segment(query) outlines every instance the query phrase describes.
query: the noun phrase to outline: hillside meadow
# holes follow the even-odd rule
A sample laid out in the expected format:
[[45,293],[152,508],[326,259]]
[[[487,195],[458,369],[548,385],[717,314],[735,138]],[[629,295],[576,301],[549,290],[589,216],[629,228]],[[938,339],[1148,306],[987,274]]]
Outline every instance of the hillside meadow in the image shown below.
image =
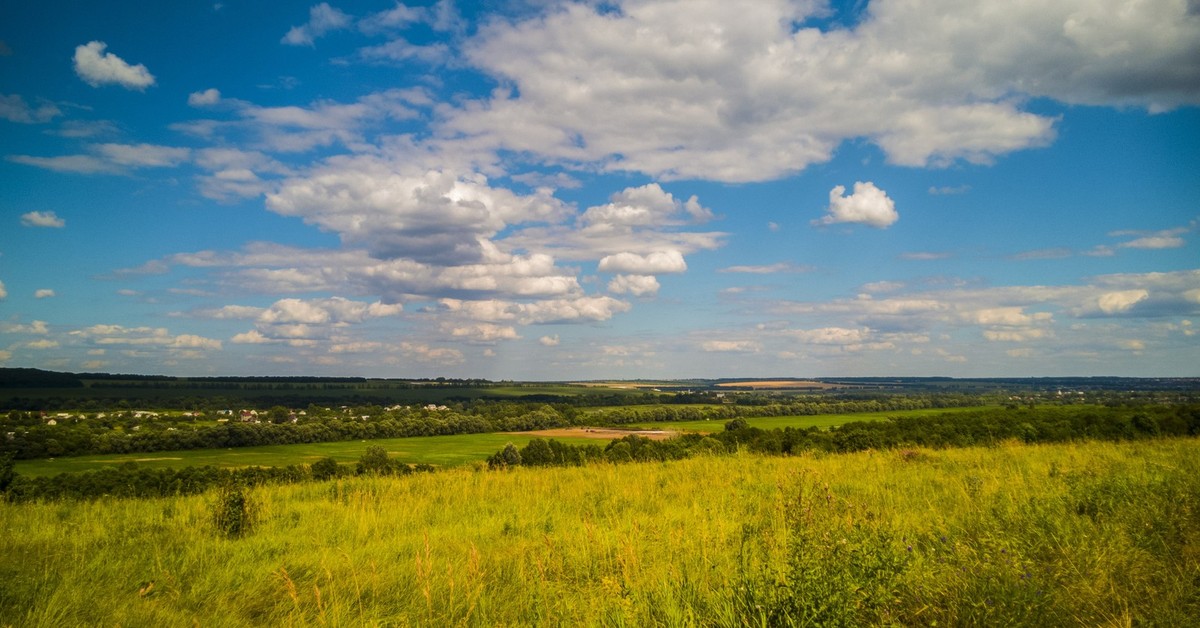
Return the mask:
[[872,451],[848,455],[768,457],[744,454],[664,462],[491,472],[477,467],[397,478],[354,478],[252,489],[247,496],[253,527],[241,538],[224,538],[213,524],[218,495],[95,502],[0,504],[0,623],[34,627],[88,624],[243,626],[342,626],[710,626],[1018,623],[1048,626],[1188,626],[1200,612],[1200,440],[1162,439],[1148,442],[1027,445],[1008,443],[992,448]]
[[252,527],[241,537],[222,536],[214,524],[218,493],[179,498],[0,505],[0,625],[480,625],[981,625],[1192,625],[1200,614],[1200,441],[1193,439],[1032,446],[1007,443],[991,448],[873,451],[844,455],[765,457],[747,454],[693,458],[682,461],[492,472],[475,466],[401,477],[367,477],[250,489],[245,495]]

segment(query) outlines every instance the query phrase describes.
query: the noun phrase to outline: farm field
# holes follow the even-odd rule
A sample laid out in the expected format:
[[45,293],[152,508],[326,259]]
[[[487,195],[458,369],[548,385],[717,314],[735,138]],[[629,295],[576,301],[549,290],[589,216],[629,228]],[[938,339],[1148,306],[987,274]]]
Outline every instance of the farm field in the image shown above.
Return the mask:
[[216,495],[72,503],[0,504],[0,625],[717,625],[1087,625],[1193,625],[1200,609],[1200,440],[1186,438],[1135,442],[894,451],[783,458],[743,454],[651,463],[489,472],[466,468],[402,477],[369,477],[256,488],[248,492],[255,526],[241,538],[220,537],[212,524]]
[[[226,468],[253,466],[285,466],[295,464],[310,464],[322,458],[331,457],[343,463],[356,462],[369,444],[385,447],[392,458],[404,463],[415,464],[423,463],[439,466],[453,466],[484,460],[510,442],[520,447],[538,436],[526,434],[483,433],[442,436],[415,437],[286,445],[277,445],[220,449],[209,449],[122,454],[97,455],[16,461],[15,472],[30,476],[46,476],[66,472],[82,472],[120,465],[132,461],[145,468],[176,468],[207,465]],[[594,438],[556,438],[568,444],[606,444]]]
[[[752,427],[770,429],[790,427],[795,428],[829,428],[852,422],[885,420],[889,417],[917,417],[971,412],[986,409],[991,406],[976,406],[970,407],[887,411],[883,412],[874,412],[746,418],[747,423]],[[660,422],[656,421],[635,423],[628,426],[644,429],[659,429],[679,431],[707,432],[722,431],[727,420],[700,420],[698,421]]]

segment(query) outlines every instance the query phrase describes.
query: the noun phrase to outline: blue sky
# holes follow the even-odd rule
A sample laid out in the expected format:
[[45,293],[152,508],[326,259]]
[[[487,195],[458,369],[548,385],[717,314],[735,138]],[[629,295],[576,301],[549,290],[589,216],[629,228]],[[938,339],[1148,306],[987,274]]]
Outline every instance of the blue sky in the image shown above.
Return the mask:
[[1200,376],[1200,11],[1184,0],[971,3],[945,0],[820,1],[418,2],[253,3],[6,3],[0,13],[0,365],[66,370],[205,375],[291,374],[536,379],[917,375],[986,376],[1089,375]]

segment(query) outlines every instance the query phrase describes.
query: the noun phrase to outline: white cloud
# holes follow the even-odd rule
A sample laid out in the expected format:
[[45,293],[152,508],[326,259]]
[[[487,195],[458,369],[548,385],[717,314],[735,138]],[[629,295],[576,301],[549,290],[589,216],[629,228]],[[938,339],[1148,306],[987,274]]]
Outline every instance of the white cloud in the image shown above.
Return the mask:
[[530,303],[521,303],[499,300],[478,300],[470,301],[446,298],[439,301],[446,311],[481,321],[513,321],[523,325],[553,323],[580,322],[595,322],[609,320],[616,314],[631,310],[629,303],[606,296],[581,296],[576,298],[543,300]]
[[826,3],[765,0],[750,6],[718,0],[624,1],[605,3],[552,3],[520,19],[487,22],[466,45],[467,59],[506,87],[489,99],[449,112],[444,131],[496,149],[538,154],[552,161],[594,162],[609,170],[639,171],[661,178],[703,178],[737,182],[774,179],[829,160],[837,146],[847,139],[865,138],[881,147],[892,164],[943,166],[957,160],[986,163],[1002,153],[1045,145],[1055,138],[1055,119],[1023,110],[1033,98],[1052,98],[1068,104],[1136,106],[1158,111],[1200,103],[1200,21],[1186,1],[1064,0],[1048,5],[1037,0],[1011,0],[1001,12],[986,3],[921,0],[869,3],[857,25],[821,30],[808,20],[827,12]]
[[909,252],[907,253],[903,253],[898,256],[901,259],[915,261],[931,261],[950,258],[953,254],[946,252]]
[[8,95],[0,94],[0,117],[11,122],[26,124],[44,123],[62,115],[62,111],[55,105],[49,102],[42,102],[36,108],[28,105],[22,97],[16,94]]
[[543,336],[539,338],[539,343],[544,346],[549,347],[554,347],[560,344],[560,337],[556,334],[551,336],[552,335]]
[[378,152],[378,147],[367,143],[363,132],[390,120],[408,120],[419,116],[414,106],[426,107],[432,104],[424,88],[388,89],[368,94],[353,102],[346,103],[323,99],[301,106],[292,105],[268,107],[237,99],[223,98],[219,102],[238,119],[232,120],[203,119],[171,124],[171,129],[213,142],[222,141],[244,147],[288,153],[300,153],[340,144],[357,152]]
[[69,338],[81,341],[87,345],[103,348],[113,346],[125,346],[145,357],[153,357],[155,353],[147,353],[156,350],[162,350],[165,356],[176,358],[193,358],[202,356],[203,352],[222,350],[222,341],[192,334],[172,335],[166,328],[138,327],[127,327],[119,325],[107,325],[101,324],[68,333]]
[[606,256],[599,261],[598,268],[601,272],[626,273],[643,275],[671,273],[681,273],[687,271],[687,265],[681,253],[675,250],[653,252],[645,255],[629,252],[624,252]]
[[10,161],[54,171],[87,174],[115,174],[121,172],[120,168],[115,165],[97,157],[89,155],[71,155],[52,157],[43,157],[24,155],[10,155],[5,158]]
[[844,196],[845,187],[840,185],[833,188],[829,194],[830,205],[827,209],[828,214],[821,219],[812,221],[814,225],[828,225],[838,223],[859,223],[878,228],[886,228],[897,221],[899,217],[892,199],[883,191],[870,182],[855,182],[852,195]]
[[797,265],[789,262],[782,262],[768,265],[736,265],[720,269],[716,272],[725,273],[770,274],[783,273],[801,273],[810,271],[811,267]]
[[613,278],[607,286],[609,292],[616,294],[630,294],[634,296],[652,296],[657,294],[661,286],[654,275],[630,275],[620,274]]
[[15,333],[26,334],[45,335],[49,333],[48,325],[44,321],[34,320],[28,325],[8,323],[0,323],[0,333]]
[[43,350],[57,348],[61,345],[57,341],[46,339],[42,339],[38,340],[26,342],[24,346],[31,349],[39,350]]
[[1150,249],[1160,249],[1179,248],[1185,245],[1185,241],[1182,237],[1175,235],[1162,235],[1158,236],[1146,236],[1116,245],[1121,248]]
[[501,254],[487,240],[509,225],[535,221],[557,221],[566,215],[566,207],[546,190],[525,196],[488,185],[483,176],[461,177],[446,171],[418,172],[371,157],[331,159],[327,165],[302,178],[290,179],[266,199],[268,208],[282,215],[300,217],[309,223],[338,234],[348,244],[365,245],[373,256],[382,259],[408,258],[420,262],[444,264],[485,262]]
[[143,64],[131,65],[112,53],[105,53],[106,43],[98,41],[93,41],[76,48],[74,56],[74,69],[78,76],[91,86],[96,87],[107,84],[116,84],[129,89],[143,90],[155,83],[155,79]]
[[292,27],[280,41],[288,45],[296,45],[313,46],[316,39],[332,31],[345,29],[350,27],[353,19],[348,15],[324,2],[311,7],[309,13],[309,20],[306,24]]
[[4,285],[3,281],[0,281],[0,299],[3,299],[7,297],[7,291]]
[[749,353],[759,352],[762,348],[761,344],[755,341],[745,340],[709,340],[701,343],[701,350],[707,352]]
[[443,325],[443,331],[456,338],[462,338],[469,342],[482,343],[493,343],[500,340],[513,340],[521,338],[513,327],[488,323],[471,323],[473,324],[454,325],[456,324]]
[[90,148],[108,162],[118,165],[138,168],[143,167],[173,167],[187,160],[190,155],[190,150],[186,148],[144,144],[127,144],[105,143],[94,145]]
[[35,291],[34,296],[37,299],[51,298],[56,296],[55,290],[49,289],[39,289]]
[[221,96],[220,91],[214,88],[210,88],[205,90],[191,93],[188,98],[188,105],[194,107],[200,107],[213,105],[221,102]]
[[1100,295],[1097,299],[1097,304],[1101,312],[1108,314],[1115,314],[1127,312],[1138,303],[1143,301],[1149,297],[1149,292],[1144,289],[1134,289],[1111,292]]
[[21,215],[21,225],[28,227],[60,228],[65,227],[65,220],[59,217],[52,211],[33,211]]
[[158,167],[174,167],[189,159],[191,152],[188,148],[141,144],[102,143],[87,146],[94,155],[69,155],[53,157],[40,157],[24,155],[8,155],[7,160],[15,162],[60,172],[69,172],[83,174],[124,174],[131,168]]

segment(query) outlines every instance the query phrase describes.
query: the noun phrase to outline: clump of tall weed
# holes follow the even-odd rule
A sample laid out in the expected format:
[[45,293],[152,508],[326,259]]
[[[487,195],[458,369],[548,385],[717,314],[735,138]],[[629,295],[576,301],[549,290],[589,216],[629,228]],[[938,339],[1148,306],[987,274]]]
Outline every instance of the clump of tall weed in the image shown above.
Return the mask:
[[901,586],[901,577],[910,562],[912,549],[876,520],[876,513],[834,495],[828,486],[806,481],[801,483],[794,500],[786,506],[789,539],[785,567],[772,578],[745,578],[736,604],[742,623],[778,626],[855,626],[887,623]]
[[212,507],[212,520],[215,531],[220,536],[227,538],[237,538],[250,534],[256,522],[257,516],[255,505],[245,488],[231,483],[223,486],[219,489],[216,499]]

